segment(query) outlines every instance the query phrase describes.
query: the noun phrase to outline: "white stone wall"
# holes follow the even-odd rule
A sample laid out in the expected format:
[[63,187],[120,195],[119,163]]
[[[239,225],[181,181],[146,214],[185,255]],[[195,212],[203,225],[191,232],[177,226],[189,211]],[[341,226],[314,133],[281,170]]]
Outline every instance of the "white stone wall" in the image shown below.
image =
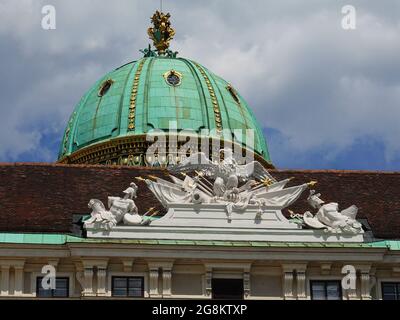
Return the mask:
[[41,275],[41,270],[44,265],[52,264],[56,269],[57,276],[68,277],[70,281],[70,298],[81,299],[89,299],[95,297],[111,298],[111,276],[144,276],[144,298],[188,298],[207,299],[211,297],[212,290],[210,282],[212,278],[228,278],[243,279],[246,299],[310,299],[310,280],[341,280],[343,276],[341,272],[343,265],[354,265],[357,271],[356,291],[343,291],[343,299],[381,299],[381,281],[400,281],[399,254],[382,249],[350,249],[321,250],[317,255],[314,249],[286,248],[241,248],[199,247],[181,246],[177,247],[163,246],[147,246],[99,245],[79,244],[81,245],[57,246],[52,248],[16,246],[12,249],[0,247],[0,299],[21,297],[28,298],[36,298],[36,278]]

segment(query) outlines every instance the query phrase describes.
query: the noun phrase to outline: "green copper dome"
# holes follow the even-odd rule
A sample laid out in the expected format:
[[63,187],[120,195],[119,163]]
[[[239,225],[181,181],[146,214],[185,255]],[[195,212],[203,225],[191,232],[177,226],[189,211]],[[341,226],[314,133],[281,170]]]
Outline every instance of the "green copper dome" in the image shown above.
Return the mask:
[[[75,109],[68,123],[61,146],[59,156],[59,162],[76,163],[89,162],[102,164],[107,157],[105,151],[97,147],[105,143],[128,138],[141,137],[153,129],[169,130],[171,121],[176,123],[177,131],[191,129],[199,133],[203,129],[222,131],[224,140],[234,141],[248,149],[253,149],[259,157],[270,163],[270,158],[263,134],[251,110],[243,99],[230,84],[194,61],[182,58],[162,56],[146,57],[122,66],[102,77],[83,97]],[[254,149],[246,145],[246,129],[254,129]],[[98,151],[94,158],[87,158],[89,149]],[[126,148],[125,153],[137,154],[132,145]],[[79,161],[73,157],[77,152],[81,155]],[[241,134],[235,133],[233,129],[242,129]]]

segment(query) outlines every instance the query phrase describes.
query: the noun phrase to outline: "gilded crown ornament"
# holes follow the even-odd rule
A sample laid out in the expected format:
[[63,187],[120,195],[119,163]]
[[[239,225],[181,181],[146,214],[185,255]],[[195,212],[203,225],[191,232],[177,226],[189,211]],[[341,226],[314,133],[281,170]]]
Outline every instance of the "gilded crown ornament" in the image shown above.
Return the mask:
[[170,51],[168,50],[169,46],[170,40],[172,40],[175,34],[175,30],[171,27],[171,23],[169,19],[170,15],[169,13],[165,14],[157,10],[151,18],[151,20],[153,27],[148,28],[148,34],[154,45],[159,55],[164,55]]

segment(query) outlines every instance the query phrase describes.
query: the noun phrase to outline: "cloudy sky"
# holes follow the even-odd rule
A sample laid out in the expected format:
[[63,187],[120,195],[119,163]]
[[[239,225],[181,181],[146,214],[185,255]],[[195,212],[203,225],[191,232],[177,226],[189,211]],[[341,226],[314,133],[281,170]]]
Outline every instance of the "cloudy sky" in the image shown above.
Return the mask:
[[[266,135],[273,161],[278,168],[400,170],[400,1],[396,0],[301,0],[253,0],[249,1],[231,0],[164,0],[163,9],[171,13],[176,36],[172,43],[172,49],[179,51],[180,55],[197,61],[232,83],[241,93],[253,109]],[[120,65],[140,57],[139,49],[146,47],[149,42],[146,32],[152,12],[159,7],[159,0],[96,0],[0,0],[0,161],[54,161],[68,117],[83,94],[101,76]],[[56,30],[42,30],[42,7],[49,4],[56,8]],[[342,29],[342,6],[351,4],[356,10],[356,30]]]

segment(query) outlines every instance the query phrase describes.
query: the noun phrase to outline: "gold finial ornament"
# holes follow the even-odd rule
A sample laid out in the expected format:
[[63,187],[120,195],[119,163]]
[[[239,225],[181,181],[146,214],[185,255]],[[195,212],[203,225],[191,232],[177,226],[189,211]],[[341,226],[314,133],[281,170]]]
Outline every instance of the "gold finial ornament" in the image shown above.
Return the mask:
[[148,28],[148,34],[154,45],[159,55],[164,55],[169,47],[169,43],[173,38],[175,34],[175,30],[171,26],[169,19],[170,15],[169,13],[165,14],[157,10],[151,18],[151,20],[153,27]]

